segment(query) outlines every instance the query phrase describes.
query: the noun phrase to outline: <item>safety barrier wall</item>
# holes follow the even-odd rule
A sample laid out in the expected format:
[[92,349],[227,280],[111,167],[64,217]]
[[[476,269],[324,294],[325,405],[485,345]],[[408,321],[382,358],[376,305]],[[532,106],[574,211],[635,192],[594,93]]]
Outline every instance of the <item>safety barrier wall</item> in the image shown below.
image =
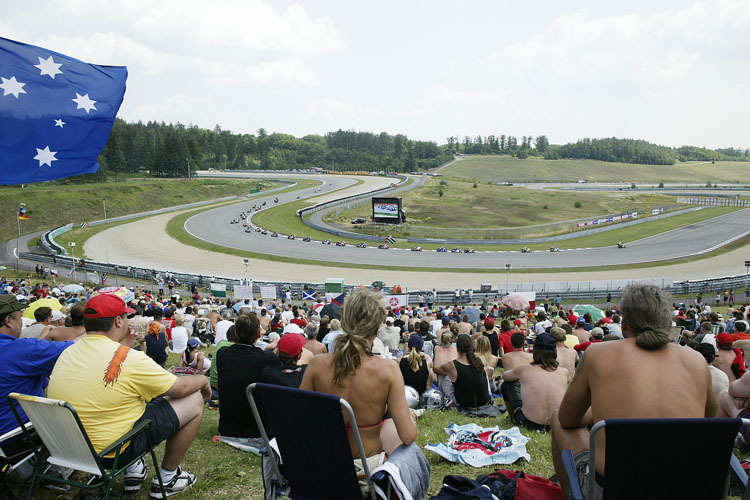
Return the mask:
[[[508,288],[502,283],[490,286],[490,291],[472,290],[434,290],[436,304],[457,303],[460,296],[460,303],[480,303],[485,298],[491,300],[495,297],[501,297],[507,292],[536,291],[538,301],[548,296],[552,299],[559,295],[564,304],[585,303],[602,303],[608,293],[617,299],[628,282],[648,282],[677,295],[692,297],[699,292],[703,292],[705,300],[709,298],[708,294],[726,290],[735,290],[735,300],[739,302],[750,282],[748,274],[702,280],[673,282],[671,278],[655,278],[639,280],[544,282],[522,284],[509,283]],[[55,256],[22,252],[19,258],[42,263],[58,272],[60,281],[98,283],[102,274],[107,274],[107,285],[136,286],[135,280],[145,280],[155,286],[154,278],[157,274],[166,279],[167,271],[89,261],[76,258],[78,271],[75,276],[68,274],[73,259],[68,256]],[[206,292],[211,283],[225,284],[230,292],[235,285],[242,285],[244,280],[240,278],[174,273],[169,273],[181,289],[195,283]],[[257,297],[261,286],[275,286],[278,294],[283,290],[291,290],[299,299],[303,290],[317,291],[320,296],[325,293],[325,284],[273,281],[255,281],[253,290]],[[403,293],[408,293],[410,304],[417,304],[420,293],[426,296],[431,290],[414,290],[404,289]],[[345,285],[345,292],[360,288],[359,284]],[[383,293],[391,292],[389,287]]]
[[750,200],[712,197],[678,197],[676,202],[680,203],[709,206],[747,207],[750,207]]

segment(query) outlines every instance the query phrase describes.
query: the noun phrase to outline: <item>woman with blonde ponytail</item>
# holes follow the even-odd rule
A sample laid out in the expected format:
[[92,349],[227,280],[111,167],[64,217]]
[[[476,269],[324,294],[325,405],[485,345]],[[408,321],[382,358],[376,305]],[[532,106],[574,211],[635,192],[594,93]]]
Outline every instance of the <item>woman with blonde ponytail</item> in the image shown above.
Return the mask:
[[432,386],[432,360],[422,352],[424,340],[420,335],[411,335],[407,343],[407,347],[404,351],[404,356],[399,362],[399,367],[405,384],[412,387],[420,394],[424,393],[428,386]]
[[[386,315],[381,295],[365,290],[359,290],[346,297],[342,311],[341,326],[343,333],[337,337],[331,353],[315,356],[309,364],[299,389],[328,393],[346,399],[353,409],[366,454],[366,460],[371,471],[379,465],[402,444],[412,447],[416,437],[416,418],[407,405],[403,380],[397,363],[372,355],[372,344]],[[351,433],[350,442],[352,455],[355,459],[355,470],[362,471],[362,464],[357,445]],[[365,492],[368,484],[364,480],[359,482]],[[388,412],[391,418],[383,419]]]

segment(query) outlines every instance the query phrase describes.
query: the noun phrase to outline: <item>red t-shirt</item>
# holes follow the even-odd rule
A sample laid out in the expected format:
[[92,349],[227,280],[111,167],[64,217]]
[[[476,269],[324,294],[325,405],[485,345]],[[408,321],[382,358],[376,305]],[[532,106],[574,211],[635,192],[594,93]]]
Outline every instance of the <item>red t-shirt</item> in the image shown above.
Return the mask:
[[289,322],[295,324],[298,326],[302,329],[303,329],[307,326],[307,322],[304,320],[300,318],[295,318],[293,319]]
[[732,339],[733,341],[742,340],[746,340],[750,339],[750,334],[746,333],[741,333],[737,332],[739,333],[733,333],[732,335]]
[[510,338],[513,332],[508,330],[507,332],[503,332],[498,335],[500,347],[502,347],[504,353],[513,352],[514,348],[511,342]]
[[167,338],[169,340],[171,340],[171,333],[172,329],[175,325],[175,320],[170,318],[164,318],[161,320],[161,324],[165,325]]

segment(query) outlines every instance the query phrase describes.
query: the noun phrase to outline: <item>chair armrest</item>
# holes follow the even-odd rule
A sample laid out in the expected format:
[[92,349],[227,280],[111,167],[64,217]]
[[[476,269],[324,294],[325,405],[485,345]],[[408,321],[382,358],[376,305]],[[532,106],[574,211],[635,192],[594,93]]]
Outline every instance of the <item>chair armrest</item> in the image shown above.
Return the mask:
[[568,481],[570,487],[571,495],[573,500],[584,500],[584,496],[580,486],[579,480],[575,465],[575,461],[571,449],[566,449],[562,451],[562,459]]
[[[12,430],[7,432],[0,436],[0,443],[17,436],[21,435],[24,432],[20,426]],[[33,429],[33,425],[31,422],[27,422],[24,426],[27,430]]]
[[124,443],[131,440],[134,437],[140,433],[150,425],[150,419],[145,419],[138,424],[134,427],[127,433],[114,442],[98,454],[100,457],[104,457],[109,454],[113,452],[118,448]]

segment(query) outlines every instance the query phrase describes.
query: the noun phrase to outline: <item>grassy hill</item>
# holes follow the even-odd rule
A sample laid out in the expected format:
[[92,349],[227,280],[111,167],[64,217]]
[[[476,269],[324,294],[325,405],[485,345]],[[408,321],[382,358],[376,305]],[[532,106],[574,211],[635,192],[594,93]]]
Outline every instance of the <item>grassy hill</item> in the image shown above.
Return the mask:
[[99,220],[104,218],[104,199],[108,218],[233,195],[247,194],[250,190],[260,188],[269,189],[274,183],[252,180],[204,179],[167,179],[135,178],[126,180],[98,183],[65,185],[46,183],[26,185],[22,188],[6,186],[0,188],[0,241],[6,241],[17,236],[17,215],[20,203],[25,203],[30,220],[20,220],[21,235],[74,222]]
[[617,182],[658,184],[659,182],[672,183],[702,183],[710,182],[750,184],[750,162],[688,162],[671,165],[646,165],[604,162],[595,160],[546,160],[539,158],[518,159],[510,156],[494,156],[469,156],[440,171],[445,176],[479,181],[537,182],[574,182],[585,179],[589,182]]

